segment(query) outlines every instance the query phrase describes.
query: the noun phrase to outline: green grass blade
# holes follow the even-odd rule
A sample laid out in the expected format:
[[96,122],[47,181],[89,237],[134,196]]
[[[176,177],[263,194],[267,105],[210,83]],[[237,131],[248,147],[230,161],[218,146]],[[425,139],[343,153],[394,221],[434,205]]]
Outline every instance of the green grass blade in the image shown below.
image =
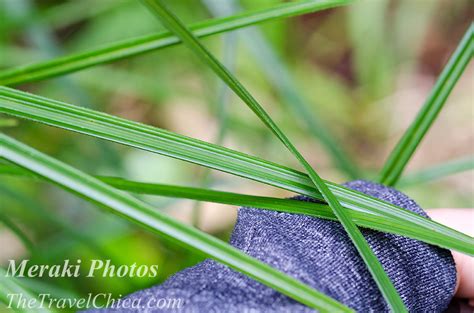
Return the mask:
[[[6,113],[23,118],[119,143],[193,163],[284,189],[320,200],[325,201],[307,175],[296,170],[236,151],[146,125],[113,116],[107,114],[34,95],[6,87],[0,87],[0,112]],[[376,215],[398,219],[400,224],[406,226],[408,232],[420,232],[420,236],[429,236],[429,240],[419,239],[449,249],[453,249],[474,256],[474,247],[472,238],[447,227],[396,206],[330,182],[325,181],[346,208]]]
[[397,184],[397,187],[406,187],[425,183],[444,177],[458,173],[474,169],[474,156],[469,157],[451,161],[441,164],[425,169],[412,173],[410,173],[400,179]]
[[[291,75],[284,63],[274,51],[261,32],[257,28],[243,29],[239,32],[240,36],[262,69],[268,79],[280,95],[285,105],[289,107],[294,114],[296,118],[301,119],[310,133],[321,143],[332,157],[333,162],[352,179],[356,179],[361,178],[360,172],[354,163],[344,152],[340,144],[335,140],[315,114],[311,110],[308,104],[299,93]],[[233,14],[237,9],[236,1],[207,0],[203,1],[210,10],[216,15],[222,15]]]
[[169,11],[161,0],[142,0],[152,13],[156,15],[163,24],[180,38],[183,44],[187,46],[223,80],[244,102],[274,134],[287,148],[304,167],[312,181],[327,202],[342,225],[363,259],[389,306],[396,312],[405,312],[406,309],[403,302],[391,281],[360,231],[344,210],[338,200],[325,183],[297,149],[265,111],[246,89],[200,42],[171,11]]
[[[147,35],[122,41],[89,51],[70,55],[43,62],[20,66],[0,72],[0,85],[13,85],[40,80],[73,72],[93,66],[112,62],[178,44],[180,40],[169,32],[163,32],[157,34]],[[244,13],[228,17],[200,22],[190,26],[197,37],[204,37],[219,33],[225,32],[263,22],[278,19],[309,13],[342,5],[345,1],[337,0],[309,0],[282,4],[268,9]]]
[[[139,182],[113,177],[105,177],[95,176],[100,180],[118,189],[134,193],[181,198],[241,206],[247,206],[290,213],[306,215],[338,221],[331,209],[324,203],[310,203],[294,200],[245,195],[204,189]],[[360,202],[359,196],[366,197],[362,194],[353,196],[352,202],[345,200],[344,207],[354,222],[360,226],[372,229],[395,234],[419,240],[429,243],[457,250],[462,250],[466,253],[473,255],[473,239],[456,232],[456,246],[451,245],[449,239],[452,234],[443,235],[445,226],[436,223],[426,219],[427,225],[410,220],[412,214],[402,218],[392,215],[376,213],[359,209],[358,203]],[[10,165],[0,165],[0,174],[22,176],[29,178],[38,178],[34,174],[19,167]],[[392,208],[389,204],[388,208],[381,207],[389,212]],[[338,195],[340,190],[333,188],[334,192]],[[439,238],[445,239],[447,243],[440,242]],[[418,215],[418,219],[424,220]],[[340,199],[345,198],[340,195]]]
[[300,173],[289,169],[285,170],[279,166],[255,157],[249,156],[243,153],[177,134],[168,131],[81,107],[76,106],[34,95],[6,87],[0,87],[0,113],[5,113],[62,128],[124,144],[134,147],[187,161],[236,175],[256,180],[279,187],[291,184],[294,192],[304,192],[305,188],[317,192],[307,177]]
[[336,301],[300,282],[247,255],[239,250],[218,239],[200,231],[176,221],[142,202],[82,172],[43,154],[7,136],[0,134],[0,156],[39,175],[68,190],[92,202],[110,209],[114,213],[154,232],[167,237],[190,249],[207,255],[222,263],[227,265],[313,308],[323,311],[331,312],[335,311],[342,312],[351,312],[348,308]]
[[[205,189],[138,182],[112,177],[97,177],[102,181],[118,189],[131,192],[170,197],[182,198],[226,204],[240,206],[246,206],[297,214],[302,214],[325,219],[337,220],[337,218],[327,204],[323,203],[311,203],[289,199],[283,199],[249,195],[218,191]],[[392,216],[375,214],[370,212],[360,211],[346,207],[344,208],[357,225],[364,227],[409,237],[427,242],[432,243],[433,235],[427,231],[427,227],[418,228],[408,222]],[[471,238],[467,241],[472,253],[474,240]],[[429,223],[432,230],[439,228],[439,224]],[[334,189],[334,193],[338,194],[338,189]]]
[[[7,307],[11,305],[10,309],[14,312],[37,313],[45,313],[54,312],[46,308],[48,306],[42,307],[44,308],[39,307],[39,304],[41,300],[33,296],[31,292],[24,287],[15,277],[6,277],[7,271],[0,267],[0,303],[3,303]],[[26,305],[30,301],[38,305],[36,308],[34,307],[31,308]],[[13,296],[16,295],[23,295],[22,301],[21,302],[19,296]]]
[[461,41],[440,75],[428,98],[413,122],[397,144],[384,166],[379,179],[380,183],[390,186],[395,185],[400,177],[405,167],[421,142],[425,135],[443,107],[449,95],[452,90],[473,56],[474,48],[474,25],[471,24]]
[[[46,223],[52,227],[56,228],[62,232],[62,236],[69,238],[86,248],[96,255],[105,259],[106,259],[108,254],[106,252],[98,242],[96,237],[88,233],[83,232],[79,230],[72,224],[68,222],[47,210],[37,203],[32,201],[16,190],[0,185],[0,194],[12,199],[18,199],[20,205],[24,210],[37,217],[44,223]],[[0,173],[8,175],[19,176],[31,178],[38,178],[38,176],[17,166],[14,166],[6,164],[0,164]],[[36,252],[40,252],[38,249]]]
[[[48,225],[52,228],[57,229],[61,238],[69,240],[69,245],[86,248],[94,255],[102,259],[110,259],[113,264],[117,264],[119,260],[116,260],[116,256],[111,256],[109,252],[104,248],[100,242],[102,238],[95,233],[78,229],[73,221],[70,222],[51,212],[45,209],[38,203],[30,199],[24,194],[16,190],[0,184],[0,197],[7,199],[14,199],[28,215],[35,218],[38,223],[33,226],[28,227],[29,231],[36,231],[36,227],[40,228],[44,225]],[[32,245],[30,251],[32,255],[37,261],[45,264],[54,259],[55,253],[53,252],[57,247],[47,249],[47,255],[40,242],[36,245]],[[25,176],[29,178],[38,178],[38,176],[17,166],[9,166],[15,171],[8,173],[11,175],[18,175]],[[125,282],[115,278],[115,284],[122,286],[130,286],[138,288],[139,286],[132,280]],[[71,290],[75,287],[68,281],[60,281],[59,283],[61,288]],[[6,208],[2,208],[4,215],[17,215]],[[6,169],[6,165],[0,165],[0,168]],[[22,215],[20,213],[17,219],[21,220]],[[120,235],[124,235],[123,228]]]

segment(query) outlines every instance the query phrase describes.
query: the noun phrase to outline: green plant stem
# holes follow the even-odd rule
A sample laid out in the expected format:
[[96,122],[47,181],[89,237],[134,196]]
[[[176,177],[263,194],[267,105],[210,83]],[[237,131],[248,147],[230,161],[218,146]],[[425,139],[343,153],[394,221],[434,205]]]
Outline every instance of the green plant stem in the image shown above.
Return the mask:
[[163,235],[192,250],[202,253],[247,275],[279,291],[284,294],[313,308],[326,312],[351,312],[347,307],[295,279],[288,276],[257,260],[216,238],[174,220],[142,202],[80,171],[43,154],[7,136],[0,134],[0,156],[45,178],[67,190],[76,194],[94,203],[109,209],[114,213],[142,226],[158,234]]
[[[244,102],[260,119],[288,149],[303,166],[307,172],[311,180],[327,202],[342,225],[358,251],[388,304],[395,312],[407,312],[404,304],[390,279],[360,231],[344,210],[342,206],[326,184],[266,112],[247,90],[201,43],[185,26],[164,4],[161,0],[142,0],[141,2],[145,4],[151,12],[155,14],[163,24],[177,36],[192,51],[218,75]],[[347,3],[350,1],[342,1],[342,3]]]
[[[162,32],[128,39],[85,52],[73,54],[43,62],[20,66],[0,71],[0,85],[16,85],[40,80],[73,72],[100,64],[104,64],[149,52],[162,48],[179,44],[180,40],[169,32]],[[265,9],[236,15],[219,19],[215,19],[197,23],[190,26],[197,37],[204,37],[219,33],[225,32],[267,21],[284,18],[336,7],[345,4],[339,0],[308,0],[298,2],[286,3]]]
[[407,130],[391,153],[382,170],[379,180],[382,184],[389,186],[395,185],[400,177],[405,167],[421,142],[427,132],[439,114],[452,90],[473,56],[474,48],[474,25],[471,24],[459,44],[457,48],[444,68],[430,94],[428,98],[413,122]]

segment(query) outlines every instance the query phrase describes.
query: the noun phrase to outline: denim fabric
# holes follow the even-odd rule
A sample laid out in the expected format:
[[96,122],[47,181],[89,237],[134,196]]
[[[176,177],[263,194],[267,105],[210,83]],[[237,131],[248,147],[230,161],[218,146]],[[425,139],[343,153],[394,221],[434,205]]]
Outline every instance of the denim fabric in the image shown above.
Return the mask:
[[[306,216],[249,208],[240,208],[238,218],[231,240],[231,244],[246,253],[271,265],[360,312],[389,312],[388,308],[384,300],[361,258],[340,224],[336,222]],[[160,285],[131,294],[128,298],[146,301],[151,297],[160,298],[182,298],[185,302],[180,312],[314,312],[311,309],[213,260],[207,260],[197,265],[179,272]],[[441,312],[447,307],[453,295],[456,281],[456,274],[454,262],[449,251],[411,239],[366,229],[362,229],[363,234],[385,269],[410,312]],[[426,213],[412,200],[398,191],[381,185],[363,181],[355,181],[345,184],[348,187],[397,205],[426,217]],[[140,312],[165,312],[162,310],[147,310],[141,309]],[[297,200],[312,201],[305,197],[297,196]],[[112,313],[125,310],[107,310]]]

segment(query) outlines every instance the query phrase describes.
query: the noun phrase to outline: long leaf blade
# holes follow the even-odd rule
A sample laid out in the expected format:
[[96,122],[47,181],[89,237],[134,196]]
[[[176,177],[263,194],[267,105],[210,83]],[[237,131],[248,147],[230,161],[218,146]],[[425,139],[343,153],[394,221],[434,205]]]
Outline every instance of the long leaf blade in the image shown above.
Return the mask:
[[[100,138],[197,164],[308,196],[323,201],[321,194],[317,191],[307,175],[296,170],[236,151],[146,125],[113,116],[85,108],[79,107],[5,87],[0,87],[0,112],[9,114],[26,119]],[[427,234],[432,239],[424,241],[474,256],[474,246],[472,238],[445,226],[393,205],[346,188],[330,182],[325,181],[346,208],[376,215],[398,219],[401,225],[405,225],[409,230]]]
[[[302,214],[325,219],[337,220],[334,214],[327,204],[321,202],[313,203],[284,199],[248,195],[197,188],[138,182],[114,177],[107,177],[95,176],[96,178],[118,189],[134,193],[187,199],[219,203],[240,206],[246,206],[297,214]],[[400,221],[400,219],[389,215],[381,215],[350,208],[346,204],[345,209],[356,224],[363,227],[408,237],[429,243],[442,246],[430,232],[429,229],[436,230],[443,225],[435,224],[428,220],[430,229],[424,226],[419,226],[415,223],[411,221]],[[19,167],[10,165],[0,165],[0,174],[36,178],[37,176]],[[466,243],[462,240],[458,243],[465,247]]]
[[[111,44],[103,47],[80,53],[73,54],[42,62],[20,66],[0,72],[0,85],[14,85],[41,80],[77,71],[97,65],[108,63],[175,45],[180,43],[179,39],[169,32],[161,32],[161,33],[136,37]],[[204,37],[236,29],[271,20],[285,18],[335,7],[345,4],[340,0],[326,0],[322,1],[310,0],[283,4],[270,8],[207,21],[197,23],[190,26],[197,37]]]
[[396,184],[407,164],[443,107],[450,93],[470,61],[474,52],[474,25],[471,24],[459,44],[457,48],[444,68],[430,94],[428,98],[413,122],[402,137],[390,155],[382,170],[379,180],[384,185],[392,186]]
[[395,312],[403,312],[407,311],[402,300],[391,281],[361,232],[345,211],[339,201],[321,178],[287,137],[255,99],[247,90],[205,47],[165,5],[161,0],[142,0],[152,13],[156,15],[163,24],[180,38],[183,44],[187,46],[223,80],[244,102],[274,134],[286,147],[304,167],[312,181],[327,202],[342,225],[358,251],[388,304]]
[[90,201],[108,208],[114,213],[157,233],[172,239],[186,247],[204,254],[245,274],[313,308],[328,312],[351,312],[344,305],[317,291],[295,279],[280,272],[216,238],[193,228],[185,225],[170,218],[144,203],[82,172],[41,153],[5,135],[0,134],[0,156],[49,180],[65,189],[77,194]]
[[[344,153],[343,148],[327,130],[321,120],[312,112],[310,107],[304,98],[298,93],[298,89],[292,78],[290,73],[284,63],[274,51],[261,32],[255,28],[246,29],[239,31],[242,39],[251,53],[252,53],[258,64],[269,81],[279,93],[284,103],[294,114],[296,118],[302,120],[310,134],[320,141],[323,146],[332,157],[333,162],[352,179],[356,179],[361,177],[360,172],[355,163]],[[238,8],[236,1],[205,0],[204,2],[211,12],[217,15],[233,14]]]

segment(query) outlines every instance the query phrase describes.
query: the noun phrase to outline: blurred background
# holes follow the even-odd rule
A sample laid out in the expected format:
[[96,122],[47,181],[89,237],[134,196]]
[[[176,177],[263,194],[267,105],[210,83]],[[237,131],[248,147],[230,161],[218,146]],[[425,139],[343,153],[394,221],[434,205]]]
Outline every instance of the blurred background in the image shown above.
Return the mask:
[[[203,39],[206,46],[226,64],[268,111],[324,178],[340,183],[356,178],[375,179],[389,153],[421,107],[438,75],[472,20],[474,3],[468,0],[410,0],[372,1],[269,23]],[[131,119],[218,144],[298,169],[299,165],[283,146],[236,96],[227,90],[212,72],[183,46],[175,46],[57,78],[18,86],[22,90]],[[202,257],[189,252],[97,208],[47,183],[18,177],[2,176],[0,180],[0,213],[27,235],[33,246],[28,248],[6,227],[0,223],[0,266],[5,268],[9,259],[30,259],[39,264],[59,264],[65,259],[111,259],[114,264],[158,264],[160,268],[158,278],[115,279],[110,278],[48,279],[24,281],[30,289],[61,295],[84,295],[88,293],[111,292],[118,296],[159,283],[176,271],[200,261]],[[0,0],[0,69],[31,63],[93,48],[119,40],[165,30],[144,7],[134,0]],[[91,174],[119,176],[134,180],[210,188],[250,194],[284,197],[292,196],[288,192],[158,155],[31,122],[0,116],[0,130],[44,152]],[[469,157],[474,153],[473,104],[473,67],[471,63],[453,91],[444,109],[412,159],[405,173],[411,173],[453,160]],[[424,208],[451,207],[474,207],[474,172],[467,171],[441,179],[420,183],[401,182],[400,189],[412,197]],[[160,210],[226,240],[235,221],[236,207],[146,196],[138,196]],[[262,9],[281,2],[274,0],[189,0],[170,2],[170,6],[179,17],[189,23],[244,10]]]

